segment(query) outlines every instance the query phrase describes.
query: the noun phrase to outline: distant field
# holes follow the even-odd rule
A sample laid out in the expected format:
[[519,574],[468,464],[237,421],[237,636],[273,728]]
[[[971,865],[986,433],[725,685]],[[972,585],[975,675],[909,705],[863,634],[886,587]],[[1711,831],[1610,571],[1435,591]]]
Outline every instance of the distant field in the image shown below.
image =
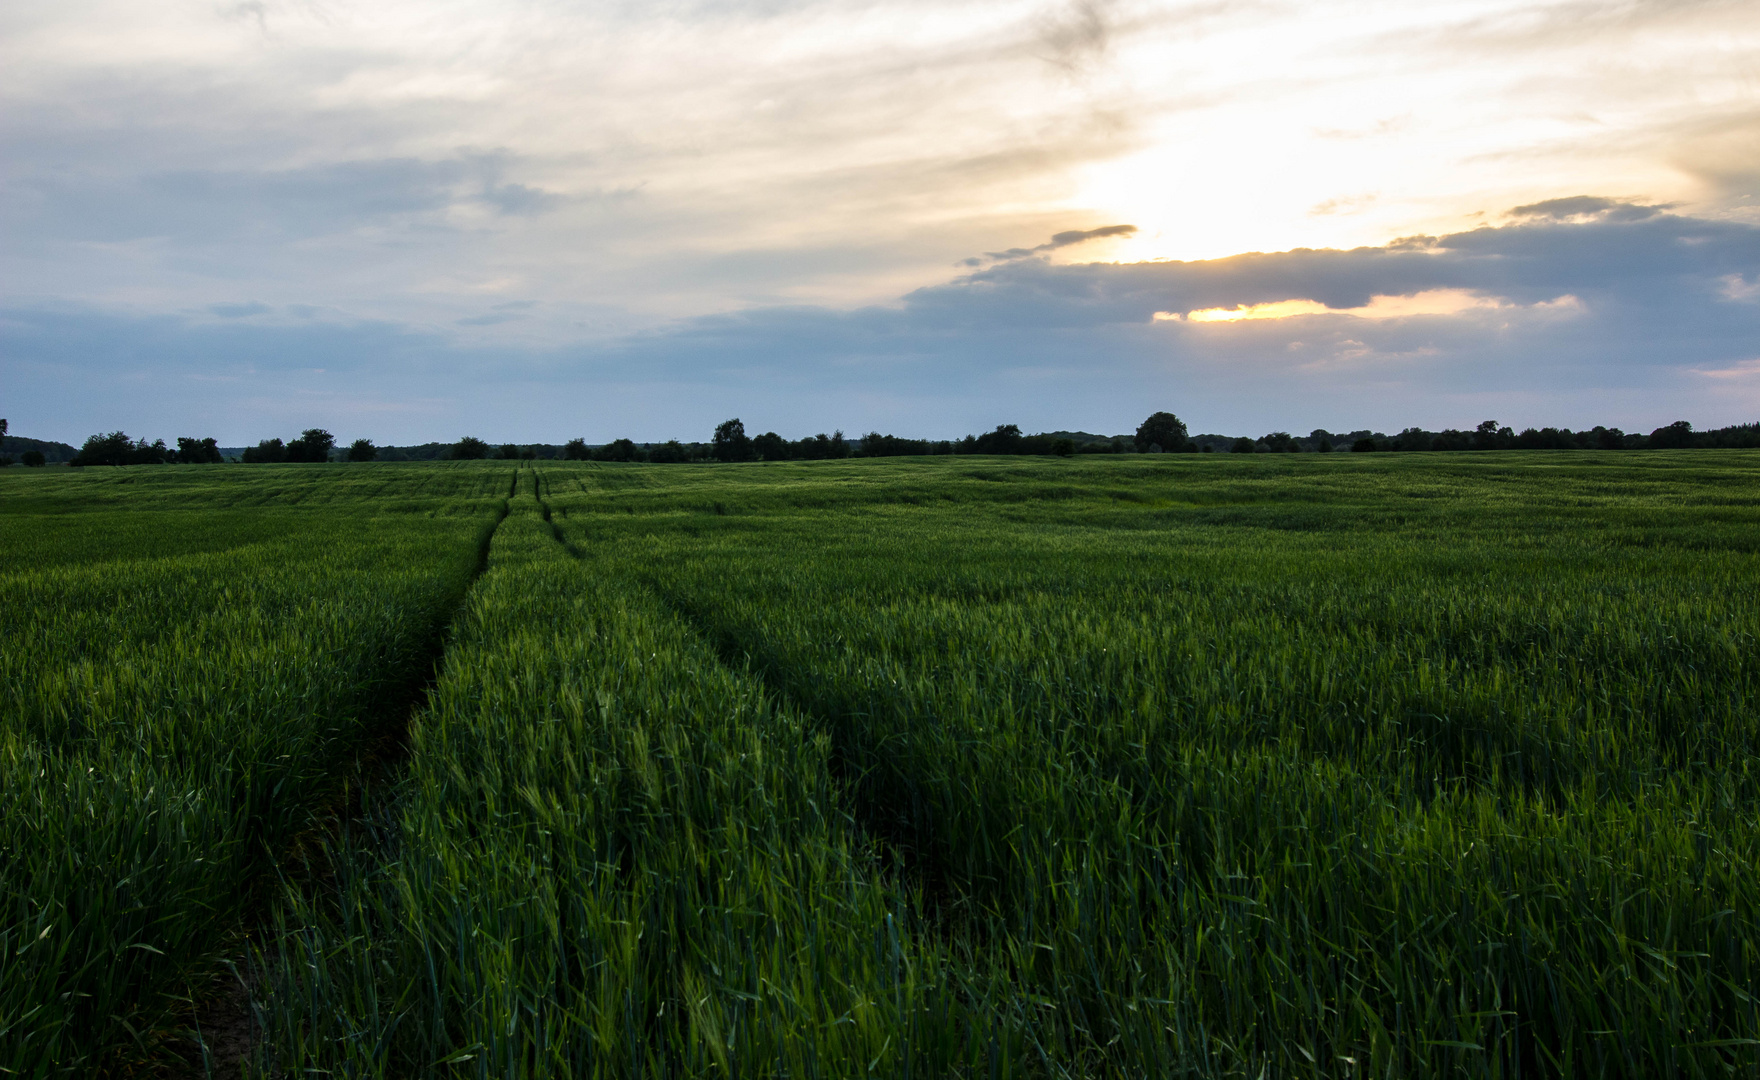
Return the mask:
[[1760,1076],[1760,455],[1741,451],[940,458],[718,466],[501,463],[145,467],[0,475],[0,1070],[27,1076],[138,1070],[183,1055],[224,972],[243,975],[262,1025],[250,1067],[255,1075],[415,1076]]

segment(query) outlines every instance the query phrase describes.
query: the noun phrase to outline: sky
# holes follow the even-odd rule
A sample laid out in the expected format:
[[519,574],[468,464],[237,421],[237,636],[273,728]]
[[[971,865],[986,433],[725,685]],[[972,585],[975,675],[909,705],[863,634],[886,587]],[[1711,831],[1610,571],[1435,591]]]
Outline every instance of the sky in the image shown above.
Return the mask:
[[1500,0],[1243,2],[860,0],[423,0],[21,1],[0,7],[0,406],[14,434],[76,443],[100,430],[245,444],[314,426],[379,442],[704,439],[726,417],[793,438],[834,429],[945,439],[1011,422],[1029,430],[1131,431],[1150,411],[1174,410],[1196,433],[1472,427],[1479,422],[1648,430],[1682,418],[1702,428],[1760,420],[1760,6],[1743,2]]

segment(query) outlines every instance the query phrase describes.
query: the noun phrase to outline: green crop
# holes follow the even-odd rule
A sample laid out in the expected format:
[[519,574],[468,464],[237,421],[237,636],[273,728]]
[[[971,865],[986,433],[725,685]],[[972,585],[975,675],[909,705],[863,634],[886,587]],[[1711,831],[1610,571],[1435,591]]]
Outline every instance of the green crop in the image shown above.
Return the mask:
[[[1,478],[5,816],[1,1066],[28,1073],[86,1064],[69,1040],[168,1029],[190,981],[244,950],[260,1032],[255,1073],[372,1076],[1760,1076],[1760,462],[1744,452],[1671,453],[902,459],[731,466],[485,465],[153,470]],[[358,768],[412,704],[405,759],[378,772]],[[62,914],[36,954],[42,896]]]
[[[500,500],[485,496],[487,472],[456,474],[419,514],[301,469],[250,477],[224,472],[133,470],[10,486],[0,536],[6,569],[0,581],[0,885],[0,1071],[23,1075],[79,1074],[147,1055],[163,1042],[290,847],[337,784],[342,770],[388,733],[387,712],[407,700],[476,564],[478,542]],[[286,511],[300,502],[322,504],[320,513]]]

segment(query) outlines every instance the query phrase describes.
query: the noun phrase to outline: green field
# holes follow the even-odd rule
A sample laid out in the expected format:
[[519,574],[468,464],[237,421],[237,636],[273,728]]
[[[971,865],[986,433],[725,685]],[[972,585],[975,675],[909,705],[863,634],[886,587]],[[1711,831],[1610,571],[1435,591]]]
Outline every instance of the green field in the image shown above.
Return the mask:
[[0,474],[0,1073],[23,1076],[149,1074],[187,1059],[211,1000],[242,979],[259,1025],[251,1075],[415,1076],[1760,1076],[1760,456],[1736,450],[1428,455],[1133,455],[1063,459],[957,457],[706,466],[497,463],[145,467]]

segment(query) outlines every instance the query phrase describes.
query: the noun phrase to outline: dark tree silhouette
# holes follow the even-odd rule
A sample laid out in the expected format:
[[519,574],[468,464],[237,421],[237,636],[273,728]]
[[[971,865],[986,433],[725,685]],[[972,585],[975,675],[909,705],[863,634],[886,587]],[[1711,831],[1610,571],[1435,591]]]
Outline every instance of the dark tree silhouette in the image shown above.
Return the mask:
[[1138,452],[1148,452],[1151,446],[1157,446],[1164,452],[1182,452],[1186,450],[1189,442],[1187,427],[1177,416],[1169,412],[1159,411],[1150,415],[1137,429],[1134,441]]
[[370,462],[376,459],[378,451],[372,440],[367,438],[358,438],[352,442],[348,450],[347,459],[351,462]]
[[1301,448],[1293,436],[1287,432],[1278,431],[1269,433],[1259,440],[1269,452],[1278,453],[1298,453]]
[[466,435],[453,445],[450,454],[451,458],[457,460],[478,460],[486,457],[489,449],[488,444],[482,440]]
[[46,463],[45,455],[41,451],[35,450],[26,450],[21,456],[21,461],[24,466],[29,467],[43,467]]
[[789,457],[789,443],[778,434],[772,431],[758,435],[752,441],[753,449],[759,458],[768,461],[783,460]]
[[717,426],[714,433],[712,446],[714,456],[719,460],[725,462],[735,462],[751,460],[752,454],[752,444],[740,419],[732,418]]
[[584,438],[576,438],[568,441],[564,446],[563,455],[566,460],[587,460],[590,454]]
[[179,437],[175,459],[178,464],[216,464],[224,461],[215,438],[207,438]]
[[643,460],[645,456],[641,448],[628,438],[619,438],[597,449],[591,456],[596,460],[614,462],[634,462]]
[[977,437],[972,451],[981,454],[1020,454],[1023,437],[1021,430],[1017,424],[997,425],[994,430]]
[[300,437],[287,444],[285,460],[289,462],[308,463],[321,463],[328,462],[330,453],[335,444],[334,436],[324,428],[305,429]]
[[518,460],[520,455],[520,448],[515,444],[504,444],[499,449],[498,458],[504,460]]
[[649,453],[650,461],[656,463],[684,463],[690,459],[690,454],[686,447],[676,440],[670,440],[665,443],[652,448]]
[[87,466],[141,464],[164,464],[168,459],[169,453],[162,439],[149,444],[144,440],[132,440],[122,431],[105,434],[96,434],[88,438],[71,463],[78,466]]
[[1691,422],[1678,420],[1668,426],[1654,430],[1649,437],[1649,447],[1653,449],[1670,449],[1689,448],[1694,442]]
[[280,438],[261,440],[256,447],[246,448],[243,453],[243,461],[247,463],[279,463],[286,459],[286,448]]

